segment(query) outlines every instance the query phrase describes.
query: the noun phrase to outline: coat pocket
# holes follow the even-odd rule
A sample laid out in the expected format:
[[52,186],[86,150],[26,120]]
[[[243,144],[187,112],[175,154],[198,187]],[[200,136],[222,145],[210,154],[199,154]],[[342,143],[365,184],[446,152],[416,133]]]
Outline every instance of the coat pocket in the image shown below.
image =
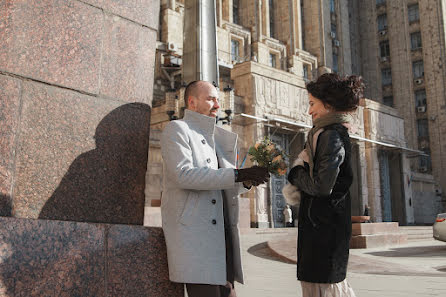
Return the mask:
[[196,211],[198,204],[198,195],[195,191],[190,191],[185,202],[183,210],[179,218],[178,217],[178,222],[184,225],[188,225],[192,223],[194,220],[194,216],[196,215]]

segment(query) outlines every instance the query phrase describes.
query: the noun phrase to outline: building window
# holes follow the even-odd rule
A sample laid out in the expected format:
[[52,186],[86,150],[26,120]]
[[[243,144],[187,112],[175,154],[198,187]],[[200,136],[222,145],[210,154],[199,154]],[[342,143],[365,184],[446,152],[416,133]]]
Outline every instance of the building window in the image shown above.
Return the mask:
[[308,65],[304,65],[303,68],[303,76],[304,80],[308,80],[309,79],[308,74]]
[[231,61],[236,61],[237,63],[240,59],[240,55],[239,51],[240,47],[240,44],[238,40],[231,39]]
[[419,8],[418,4],[415,4],[408,7],[408,14],[409,22],[414,22],[419,20]]
[[387,39],[386,41],[380,42],[380,56],[381,58],[390,56],[390,49],[389,42]]
[[426,119],[420,119],[418,120],[417,121],[418,137],[421,138],[426,138],[429,136],[428,133],[428,120]]
[[423,61],[421,60],[419,61],[417,61],[413,62],[413,75],[414,79],[421,78],[424,76],[424,68]]
[[377,19],[378,27],[378,31],[382,31],[387,29],[387,16],[386,14],[382,14],[380,15],[379,15]]
[[305,44],[306,35],[305,32],[305,16],[304,11],[305,13],[304,6],[304,1],[300,1],[301,8],[300,6],[301,14],[300,23],[302,38],[301,37],[302,43],[302,50],[304,50],[306,49]]
[[337,37],[336,36],[337,31],[337,27],[336,24],[332,23],[331,24],[331,32],[334,37],[333,38]]
[[423,152],[427,154],[429,156],[420,156],[419,161],[419,171],[422,172],[431,172],[432,165],[431,160],[430,154],[430,150],[429,148],[425,148],[424,150],[423,148]]
[[333,59],[333,65],[332,69],[336,74],[339,71],[338,66],[338,55],[337,53],[333,53],[332,55]]
[[239,0],[233,0],[233,5],[232,9],[233,17],[233,23],[238,24],[239,24]]
[[336,9],[335,11],[335,0],[330,0],[330,11],[331,13],[335,13]]
[[376,4],[377,6],[379,5],[383,5],[387,2],[384,0],[376,0]]
[[419,32],[414,32],[416,33],[411,33],[411,49],[414,50],[418,49],[422,47],[421,37],[421,33]]
[[427,102],[426,101],[426,91],[423,89],[415,92],[415,95],[416,107],[425,106],[426,106]]
[[382,85],[384,86],[391,85],[392,83],[391,69],[390,68],[386,68],[381,70],[382,76]]
[[384,104],[388,106],[393,107],[393,96],[386,96],[384,97],[383,98],[383,104]]
[[272,53],[270,53],[269,56],[269,66],[275,68],[277,68],[277,55]]
[[270,36],[271,38],[275,38],[275,33],[274,10],[274,0],[269,0],[269,18],[270,32]]

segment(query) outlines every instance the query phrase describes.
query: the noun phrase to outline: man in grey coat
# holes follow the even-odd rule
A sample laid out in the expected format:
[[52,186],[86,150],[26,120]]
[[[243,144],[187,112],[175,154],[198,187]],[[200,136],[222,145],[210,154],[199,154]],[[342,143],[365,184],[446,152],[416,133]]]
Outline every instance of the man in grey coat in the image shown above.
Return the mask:
[[237,135],[216,125],[215,121],[219,107],[217,90],[212,84],[202,81],[197,81],[188,85],[185,92],[186,107],[184,119],[169,122],[164,129],[161,139],[161,146],[164,163],[163,178],[164,185],[161,203],[162,223],[166,241],[170,281],[185,283],[189,297],[220,297],[235,296],[234,281],[243,282],[241,259],[240,238],[238,224],[238,195],[247,191],[253,185],[258,185],[267,181],[269,177],[267,170],[256,166],[244,169],[235,169]]

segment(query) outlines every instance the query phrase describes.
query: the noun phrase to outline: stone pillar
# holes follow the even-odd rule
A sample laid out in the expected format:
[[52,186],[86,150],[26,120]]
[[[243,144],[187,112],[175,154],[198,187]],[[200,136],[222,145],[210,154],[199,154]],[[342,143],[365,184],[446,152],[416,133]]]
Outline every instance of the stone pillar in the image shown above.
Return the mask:
[[378,147],[376,144],[366,143],[365,146],[366,147],[365,152],[367,163],[367,180],[368,200],[370,211],[370,215],[373,222],[382,222],[382,215],[381,194],[380,175],[379,168]]
[[0,217],[0,242],[0,296],[62,296],[68,294],[79,296],[137,296],[143,294],[160,296],[158,292],[165,292],[166,296],[183,296],[182,286],[173,285],[168,279],[165,245],[161,229],[138,226],[143,224],[145,179],[146,172],[156,40],[158,25],[159,0],[142,0],[130,4],[126,1],[64,1],[60,0],[26,1],[11,0],[1,5],[0,16],[0,131],[2,142],[0,149],[0,214],[8,217]]

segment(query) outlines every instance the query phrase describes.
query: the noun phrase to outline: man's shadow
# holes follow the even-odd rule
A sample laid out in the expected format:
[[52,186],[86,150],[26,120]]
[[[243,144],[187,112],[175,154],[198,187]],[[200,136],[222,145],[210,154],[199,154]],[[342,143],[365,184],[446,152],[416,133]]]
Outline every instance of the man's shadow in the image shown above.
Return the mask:
[[41,210],[39,218],[46,219],[86,222],[132,224],[143,224],[145,178],[147,166],[150,122],[150,108],[147,104],[137,103],[130,103],[117,108],[104,117],[97,127],[95,135],[96,148],[80,155],[74,160],[57,188]]
[[[145,178],[147,165],[150,121],[150,106],[139,103],[131,103],[116,108],[103,118],[97,127],[95,135],[96,148],[80,155],[74,160],[67,172],[39,215],[40,219],[86,222],[137,224],[143,224]],[[103,236],[102,229],[109,230],[109,225],[103,226],[75,225],[64,222],[52,221],[20,220],[13,218],[0,218],[2,227],[0,231],[0,296],[104,296],[104,278],[107,273],[104,264],[107,259],[107,230]],[[124,255],[129,255],[141,248],[140,242],[151,240],[142,230],[139,235],[129,234],[130,239],[124,238],[125,244],[120,245],[113,255],[118,252]],[[0,202],[0,216],[11,216],[11,198],[2,194]],[[143,276],[139,282],[142,286],[147,285],[147,281]],[[125,290],[144,290],[136,285]],[[118,275],[126,271],[117,271]]]

